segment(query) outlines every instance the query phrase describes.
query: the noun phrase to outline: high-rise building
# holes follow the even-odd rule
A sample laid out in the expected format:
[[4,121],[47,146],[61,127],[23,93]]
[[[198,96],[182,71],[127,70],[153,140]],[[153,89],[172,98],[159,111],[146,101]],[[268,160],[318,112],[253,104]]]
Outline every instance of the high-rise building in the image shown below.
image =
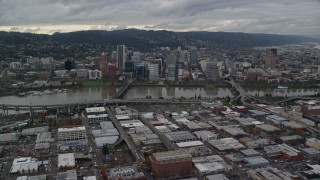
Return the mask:
[[132,53],[131,60],[134,64],[135,65],[136,65],[141,62],[141,53],[137,51],[136,51]]
[[180,150],[176,150],[178,151],[171,151],[156,153],[153,154],[150,158],[152,170],[153,175],[158,179],[168,179],[172,177],[179,178],[177,177],[182,177],[191,176],[192,174],[192,156],[184,151]]
[[270,48],[266,49],[266,55],[265,68],[269,68],[273,69],[276,68],[277,60],[278,56],[277,58],[277,49],[275,48]]
[[124,70],[125,68],[126,54],[125,45],[117,45],[117,66],[120,71]]
[[125,64],[125,72],[129,72],[130,73],[134,71],[134,62],[132,61],[126,61]]
[[149,67],[149,81],[159,81],[159,65],[157,64],[150,64]]
[[183,63],[187,61],[188,57],[188,51],[184,50],[183,51],[179,51],[179,56],[178,61]]
[[139,80],[146,80],[148,76],[147,75],[148,73],[146,65],[147,64],[141,63],[137,65],[136,70],[136,79]]
[[207,61],[206,66],[205,72],[207,80],[212,80],[214,81],[219,79],[219,69],[216,62],[208,62]]
[[41,71],[42,69],[42,63],[40,59],[41,58],[35,57],[31,57],[27,59],[27,63],[31,65],[30,66],[31,70],[36,71]]
[[191,47],[190,54],[190,65],[197,65],[198,63],[198,55],[197,48],[195,47]]
[[167,80],[171,81],[175,81],[176,68],[175,64],[169,64],[167,67]]
[[64,65],[65,69],[66,70],[70,71],[71,69],[75,69],[76,67],[75,62],[72,60],[66,60]]
[[154,63],[159,65],[157,66],[159,67],[158,70],[159,70],[158,73],[161,78],[162,74],[162,68],[163,70],[162,60],[160,57],[159,59],[155,59]]
[[116,71],[117,73],[117,68],[115,64],[109,63],[108,66],[108,74],[107,79],[111,81],[112,81],[116,80],[117,76],[117,75]]
[[177,60],[176,54],[173,52],[171,52],[167,57],[166,63],[167,67],[170,63],[171,64],[175,65]]
[[101,75],[103,78],[107,78],[108,72],[108,62],[106,53],[103,52],[101,55],[100,63],[100,67]]
[[50,73],[54,73],[55,67],[55,59],[54,61],[53,57],[47,57],[45,58],[41,58],[41,60],[42,64],[46,71]]

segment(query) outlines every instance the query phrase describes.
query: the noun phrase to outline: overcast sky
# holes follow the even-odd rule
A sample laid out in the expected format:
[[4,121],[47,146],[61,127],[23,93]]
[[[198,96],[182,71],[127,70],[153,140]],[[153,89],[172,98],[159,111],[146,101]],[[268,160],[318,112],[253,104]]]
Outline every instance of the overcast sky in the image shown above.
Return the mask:
[[224,31],[237,32],[260,33],[291,34],[320,34],[320,0],[0,0],[0,30],[11,31],[15,31],[51,34],[55,32],[63,32],[96,29],[103,30],[108,30],[129,28],[150,29],[158,30],[161,29],[177,31]]

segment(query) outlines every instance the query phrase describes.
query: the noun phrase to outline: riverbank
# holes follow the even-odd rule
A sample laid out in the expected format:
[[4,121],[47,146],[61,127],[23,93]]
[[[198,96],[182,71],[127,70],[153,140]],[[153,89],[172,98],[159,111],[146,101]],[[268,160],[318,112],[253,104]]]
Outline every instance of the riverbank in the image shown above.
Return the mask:
[[84,87],[106,87],[113,86],[116,84],[112,82],[93,81],[83,81],[85,82],[81,82],[81,86]]
[[240,86],[244,88],[251,89],[277,89],[279,85],[280,86],[288,87],[288,89],[316,89],[320,88],[320,86],[317,84],[280,84],[254,84],[240,83]]

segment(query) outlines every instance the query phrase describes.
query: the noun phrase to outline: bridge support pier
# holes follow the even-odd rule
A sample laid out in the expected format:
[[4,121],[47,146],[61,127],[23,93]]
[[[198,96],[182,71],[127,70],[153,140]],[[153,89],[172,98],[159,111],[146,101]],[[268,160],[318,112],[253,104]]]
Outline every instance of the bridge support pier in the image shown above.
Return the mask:
[[67,108],[68,108],[67,111],[68,109],[68,114],[72,113],[71,112],[71,109],[69,104]]
[[30,105],[29,110],[30,117],[32,117],[33,113],[33,110],[31,106]]
[[56,116],[57,115],[58,117],[59,113],[59,108],[57,108]]
[[80,105],[77,105],[77,112],[80,112]]
[[8,112],[8,108],[5,106],[3,106],[3,115],[7,116],[9,113]]

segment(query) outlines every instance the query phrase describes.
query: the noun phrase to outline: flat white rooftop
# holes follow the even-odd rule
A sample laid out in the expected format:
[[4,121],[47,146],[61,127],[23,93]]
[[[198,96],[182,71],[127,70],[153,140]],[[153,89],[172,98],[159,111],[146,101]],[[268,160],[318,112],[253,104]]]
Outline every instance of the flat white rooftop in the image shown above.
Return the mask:
[[77,131],[83,130],[87,129],[83,126],[81,126],[79,127],[65,128],[58,128],[58,132],[62,132]]
[[58,168],[61,167],[66,167],[64,166],[70,167],[75,166],[75,158],[74,153],[67,153],[63,154],[58,154]]
[[205,145],[200,141],[191,141],[187,142],[182,142],[176,143],[178,147],[182,148],[185,147],[189,147],[196,146]]
[[90,107],[92,108],[88,108],[84,109],[86,110],[86,113],[95,113],[104,112],[107,110],[103,107]]
[[103,118],[108,117],[108,114],[100,114],[96,115],[87,115],[87,117],[88,119],[93,118]]

